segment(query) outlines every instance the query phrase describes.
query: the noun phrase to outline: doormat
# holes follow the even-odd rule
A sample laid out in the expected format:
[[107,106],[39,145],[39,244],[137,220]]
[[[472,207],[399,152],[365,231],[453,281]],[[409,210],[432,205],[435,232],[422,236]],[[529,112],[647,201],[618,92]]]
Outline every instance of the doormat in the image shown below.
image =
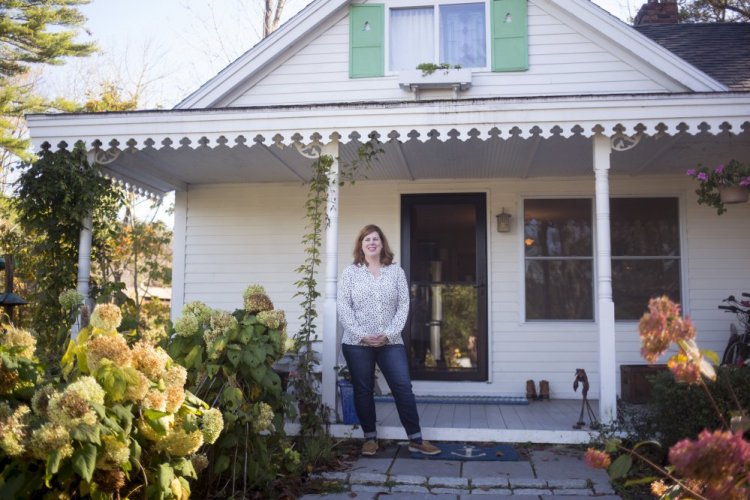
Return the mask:
[[433,444],[442,450],[441,454],[429,456],[408,451],[408,445],[404,444],[399,451],[399,457],[406,458],[441,460],[484,461],[518,461],[519,457],[518,453],[511,445],[494,443],[455,443],[433,442]]
[[[528,405],[530,401],[524,396],[416,396],[416,402],[424,404],[448,404],[501,405]],[[375,402],[382,402],[393,403],[395,399],[390,395],[375,395]]]

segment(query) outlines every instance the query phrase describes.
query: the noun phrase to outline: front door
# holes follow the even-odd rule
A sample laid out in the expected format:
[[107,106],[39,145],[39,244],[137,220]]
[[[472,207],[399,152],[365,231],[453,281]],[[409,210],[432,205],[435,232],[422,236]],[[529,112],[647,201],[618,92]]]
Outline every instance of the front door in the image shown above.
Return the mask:
[[488,372],[487,336],[486,201],[484,193],[454,194],[402,195],[402,225],[401,246],[402,264],[410,284],[411,300],[410,318],[405,329],[404,336],[409,355],[412,378],[416,380],[461,380],[486,381]]

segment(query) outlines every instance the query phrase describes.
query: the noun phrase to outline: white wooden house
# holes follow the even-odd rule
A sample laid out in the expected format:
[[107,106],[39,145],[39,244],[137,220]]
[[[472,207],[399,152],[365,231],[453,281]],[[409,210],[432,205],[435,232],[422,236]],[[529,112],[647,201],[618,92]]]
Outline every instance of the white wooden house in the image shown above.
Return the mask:
[[[261,283],[287,315],[293,333],[301,310],[294,296],[295,269],[303,260],[305,180],[310,176],[310,152],[334,155],[338,167],[352,161],[361,142],[376,139],[382,149],[364,181],[332,189],[322,271],[321,342],[324,399],[333,406],[338,352],[335,307],[337,274],[349,263],[355,234],[367,222],[382,226],[411,282],[413,305],[407,330],[415,391],[418,395],[525,395],[525,380],[549,380],[553,400],[579,398],[572,385],[576,367],[587,370],[602,420],[610,420],[615,412],[622,365],[643,363],[636,323],[651,295],[667,293],[696,321],[700,346],[721,351],[728,337],[730,317],[715,309],[721,298],[750,289],[750,204],[732,205],[724,216],[696,203],[695,181],[685,176],[685,169],[737,159],[750,163],[750,74],[746,59],[729,73],[730,52],[715,46],[713,64],[706,69],[658,43],[658,34],[627,25],[588,0],[316,0],[171,110],[89,114],[29,115],[28,120],[34,145],[85,142],[110,175],[145,194],[176,192],[173,274],[173,317],[187,301],[200,300],[230,310],[240,305],[246,284]],[[444,429],[427,437],[497,437],[514,440],[582,440],[565,433],[454,434]],[[444,62],[461,66],[423,76],[416,64]],[[647,2],[643,14],[677,11],[673,1]],[[509,226],[498,231],[497,214],[511,214]]]

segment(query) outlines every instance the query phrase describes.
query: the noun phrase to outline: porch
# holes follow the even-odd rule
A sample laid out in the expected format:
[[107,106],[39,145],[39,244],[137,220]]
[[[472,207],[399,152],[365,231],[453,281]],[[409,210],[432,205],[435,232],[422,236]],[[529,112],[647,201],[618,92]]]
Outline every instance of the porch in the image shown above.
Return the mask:
[[[579,417],[581,409],[581,399],[553,399],[546,401],[532,401],[527,405],[497,404],[458,404],[418,403],[421,428],[426,439],[437,441],[514,442],[577,444],[586,443],[597,433],[588,427],[589,419],[584,411],[584,421],[588,424],[579,430],[573,428]],[[405,440],[404,430],[400,423],[394,402],[376,402],[378,421],[378,438]],[[330,431],[333,436],[341,438],[358,438],[362,436],[360,426],[339,423],[331,424]],[[598,400],[588,400],[597,419],[599,413]],[[294,433],[298,432],[298,424],[288,423],[287,432]]]

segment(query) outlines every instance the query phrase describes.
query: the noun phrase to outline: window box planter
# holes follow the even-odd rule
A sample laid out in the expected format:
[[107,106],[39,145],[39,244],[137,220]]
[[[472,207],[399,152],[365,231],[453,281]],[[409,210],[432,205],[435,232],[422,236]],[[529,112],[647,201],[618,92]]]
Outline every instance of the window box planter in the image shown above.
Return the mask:
[[749,189],[742,186],[719,185],[718,189],[720,196],[721,202],[726,204],[743,203],[748,201]]
[[405,70],[400,72],[399,79],[399,85],[402,89],[413,92],[415,96],[415,100],[419,100],[419,94],[422,90],[443,89],[449,89],[454,91],[454,98],[459,98],[460,92],[470,88],[472,83],[472,76],[471,69],[461,69],[438,69],[429,74],[424,74],[423,70]]

